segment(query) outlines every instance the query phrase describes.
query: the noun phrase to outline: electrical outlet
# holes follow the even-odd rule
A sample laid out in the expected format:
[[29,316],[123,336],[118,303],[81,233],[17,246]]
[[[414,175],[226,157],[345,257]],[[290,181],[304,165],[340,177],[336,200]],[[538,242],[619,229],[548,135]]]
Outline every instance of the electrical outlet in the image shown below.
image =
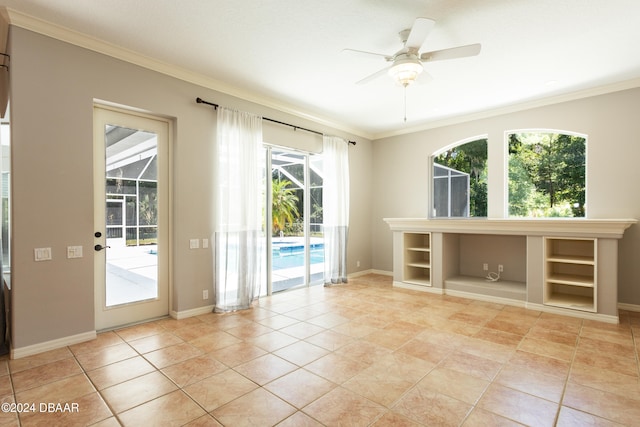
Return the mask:
[[504,270],[504,268],[502,264],[499,264],[498,267],[498,272],[503,272]]
[[202,297],[203,295],[203,300],[207,300],[209,298],[209,294],[207,289],[203,290]]
[[360,262],[359,259],[356,263],[356,267],[360,267]]
[[483,269],[484,271],[488,271],[488,263],[483,263]]

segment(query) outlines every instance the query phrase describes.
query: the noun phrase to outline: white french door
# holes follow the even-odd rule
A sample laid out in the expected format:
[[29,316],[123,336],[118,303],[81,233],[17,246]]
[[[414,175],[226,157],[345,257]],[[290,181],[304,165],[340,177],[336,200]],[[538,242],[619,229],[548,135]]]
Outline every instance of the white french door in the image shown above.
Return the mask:
[[271,225],[271,233],[268,233],[268,292],[272,293],[299,287],[322,284],[324,267],[324,243],[322,223],[322,194],[323,176],[321,156],[276,146],[266,145],[267,170],[271,172],[264,175],[271,178],[268,186],[265,211],[267,220]]
[[169,310],[169,122],[162,119],[103,106],[94,106],[94,244],[95,330],[111,328],[167,315]]

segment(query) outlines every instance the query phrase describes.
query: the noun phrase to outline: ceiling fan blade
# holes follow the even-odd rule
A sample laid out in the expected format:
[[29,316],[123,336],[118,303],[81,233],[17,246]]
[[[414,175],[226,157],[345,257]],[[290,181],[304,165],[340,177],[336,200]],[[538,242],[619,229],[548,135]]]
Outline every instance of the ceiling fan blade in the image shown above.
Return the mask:
[[387,74],[388,70],[390,66],[382,69],[360,80],[355,83],[358,85],[362,85],[367,83],[383,75]]
[[432,75],[430,74],[425,70],[423,70],[417,77],[415,81],[415,84],[421,86],[429,83],[433,81],[434,79]]
[[414,49],[419,50],[424,42],[427,36],[430,32],[435,24],[435,21],[427,18],[422,18],[418,17],[415,21],[413,25],[405,43],[405,48]]
[[342,50],[342,52],[351,53],[355,53],[360,55],[375,56],[380,57],[386,60],[386,61],[390,61],[394,58],[391,56],[374,52],[360,50],[354,49],[346,48]]
[[481,44],[472,44],[468,45],[434,51],[429,52],[425,52],[420,55],[420,59],[423,61],[430,61],[428,62],[443,60],[453,59],[466,57],[475,56],[479,54],[481,49]]

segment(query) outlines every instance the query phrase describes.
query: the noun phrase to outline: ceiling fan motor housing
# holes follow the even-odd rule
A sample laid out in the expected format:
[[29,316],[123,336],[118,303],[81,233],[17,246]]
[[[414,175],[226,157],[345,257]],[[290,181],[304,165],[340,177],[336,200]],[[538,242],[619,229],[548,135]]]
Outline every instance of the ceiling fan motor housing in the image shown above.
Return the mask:
[[412,83],[423,70],[422,64],[417,54],[411,53],[402,53],[395,56],[393,64],[388,71],[389,75],[396,81],[405,87]]

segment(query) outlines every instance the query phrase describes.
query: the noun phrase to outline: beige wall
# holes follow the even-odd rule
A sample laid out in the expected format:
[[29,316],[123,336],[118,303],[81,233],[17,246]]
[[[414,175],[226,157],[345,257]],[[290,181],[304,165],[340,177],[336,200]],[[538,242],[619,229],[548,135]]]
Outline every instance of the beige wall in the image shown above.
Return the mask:
[[[370,141],[195,85],[16,27],[11,27],[9,47],[12,59],[11,92],[13,224],[12,280],[13,286],[12,331],[14,348],[32,346],[94,330],[93,233],[92,109],[95,100],[103,100],[170,118],[174,123],[172,154],[173,165],[172,250],[173,311],[181,312],[211,305],[213,300],[202,301],[202,289],[212,287],[212,266],[210,249],[189,250],[189,238],[210,238],[212,232],[211,197],[214,161],[211,148],[215,134],[215,115],[210,107],[194,103],[198,96],[216,103],[350,139],[357,139],[358,145],[350,147],[352,202],[352,224],[348,252],[350,273],[371,268],[370,214],[372,145]],[[285,127],[277,132],[272,142],[311,150],[314,142],[303,133]],[[35,263],[33,249],[40,247],[52,247],[53,260]],[[68,245],[83,245],[84,258],[70,260],[65,257]],[[354,267],[359,258],[362,267]]]
[[[565,130],[588,135],[587,158],[587,206],[589,218],[640,218],[640,199],[635,188],[640,181],[640,170],[637,159],[640,152],[640,89],[636,88],[474,121],[373,141],[374,186],[377,197],[373,198],[372,247],[374,269],[392,271],[392,234],[382,219],[386,217],[427,217],[430,192],[428,178],[429,158],[432,153],[455,142],[474,136],[487,135],[489,142],[488,152],[489,160],[489,217],[504,217],[506,203],[505,160],[506,144],[504,140],[505,131],[532,128]],[[640,305],[640,265],[636,254],[640,253],[640,224],[629,229],[620,243],[619,274],[619,302]]]
[[[573,131],[588,134],[588,211],[591,218],[622,217],[640,218],[640,201],[633,188],[640,180],[640,169],[636,164],[640,135],[640,88],[370,142],[337,130],[160,74],[16,27],[11,27],[9,49],[12,58],[11,83],[13,227],[12,279],[13,285],[12,329],[14,349],[61,339],[93,330],[93,280],[92,107],[95,100],[104,100],[170,118],[175,124],[172,150],[174,197],[172,212],[173,236],[173,302],[171,310],[181,312],[213,304],[201,299],[202,289],[212,286],[212,267],[210,250],[188,250],[188,239],[211,237],[211,194],[214,161],[211,146],[216,132],[213,110],[194,101],[197,96],[224,105],[358,141],[357,146],[350,146],[351,187],[351,224],[348,249],[348,273],[370,270],[392,271],[392,238],[384,217],[426,217],[429,195],[428,171],[430,154],[439,149],[467,137],[485,135],[489,138],[489,215],[501,218],[504,210],[504,131],[522,128],[543,128]],[[640,226],[633,226],[620,243],[619,302],[640,305],[640,265],[634,255],[640,250]],[[318,138],[265,125],[265,136],[271,142],[317,152]],[[53,247],[53,261],[33,262],[33,248]],[[64,256],[68,245],[83,245],[85,257],[69,260]]]

